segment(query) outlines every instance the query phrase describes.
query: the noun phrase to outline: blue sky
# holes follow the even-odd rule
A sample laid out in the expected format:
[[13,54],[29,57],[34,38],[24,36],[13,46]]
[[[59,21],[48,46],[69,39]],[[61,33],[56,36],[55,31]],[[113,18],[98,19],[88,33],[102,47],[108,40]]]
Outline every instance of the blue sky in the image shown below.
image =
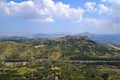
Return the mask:
[[119,9],[120,5],[120,1],[118,0],[0,0],[0,35],[13,35],[22,34],[41,33],[64,33],[68,32],[73,33],[79,33],[88,32],[102,34],[120,34],[120,13]]

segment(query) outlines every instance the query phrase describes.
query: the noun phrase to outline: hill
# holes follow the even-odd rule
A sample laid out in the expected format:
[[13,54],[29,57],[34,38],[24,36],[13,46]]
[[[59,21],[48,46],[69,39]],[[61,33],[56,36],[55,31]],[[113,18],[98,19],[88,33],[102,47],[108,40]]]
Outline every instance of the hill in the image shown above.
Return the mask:
[[15,34],[10,36],[0,36],[1,40],[3,38],[10,38],[8,39],[12,38],[16,39],[14,38],[30,38],[28,39],[33,38],[37,39],[38,37],[38,39],[41,38],[49,38],[62,37],[68,35],[80,35],[78,34],[88,36],[90,39],[96,42],[104,44],[108,44],[120,46],[120,34],[97,34],[86,32],[84,33],[73,34],[71,33],[55,33],[57,34],[53,33],[55,34],[42,33],[34,34],[30,34],[16,35]]
[[82,35],[86,35],[87,36],[94,41],[100,43],[106,44],[110,44],[119,46],[120,44],[120,34],[96,34],[85,32],[87,33],[82,33]]
[[6,38],[0,39],[0,58],[3,59],[28,59],[32,58],[39,59],[47,59],[54,60],[58,59],[75,60],[99,60],[106,59],[104,60],[115,59],[120,59],[120,51],[117,46],[113,46],[115,47],[107,45],[99,44],[93,41],[86,36],[76,35],[72,35],[74,36],[68,36],[53,38],[47,39],[49,38],[41,38],[37,39],[35,38],[31,39],[25,38]]

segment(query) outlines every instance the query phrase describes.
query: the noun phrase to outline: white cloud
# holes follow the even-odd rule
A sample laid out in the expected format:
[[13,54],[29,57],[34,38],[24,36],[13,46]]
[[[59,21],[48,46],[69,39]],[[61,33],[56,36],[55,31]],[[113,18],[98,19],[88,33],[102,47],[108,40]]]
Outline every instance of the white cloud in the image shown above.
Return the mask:
[[116,18],[120,18],[120,14],[119,16],[120,12],[120,0],[101,0],[105,3],[109,3],[111,5],[109,6],[111,9],[111,16]]
[[80,8],[74,9],[76,8],[70,8],[70,5],[64,5],[63,3],[60,2],[56,3],[55,7],[56,5],[56,9],[55,13],[59,18],[72,20],[73,21],[81,21],[82,19],[82,17],[84,10]]
[[96,10],[95,5],[96,7],[96,2],[86,2],[85,6],[87,10],[87,11],[91,12],[95,12]]
[[[91,14],[88,12],[93,12],[94,14],[98,14],[100,18],[94,17],[95,18],[90,18],[88,17],[83,20],[85,24],[87,24],[89,26],[96,28],[100,31],[106,33],[120,33],[120,14],[119,16],[120,12],[120,0],[100,0],[104,3],[100,4],[99,3],[94,6],[92,6],[92,9],[89,5],[88,9],[86,6],[86,11],[88,11],[87,15],[88,14]],[[87,3],[85,5],[89,3],[87,1]],[[91,4],[92,5],[94,2],[91,3]],[[104,16],[106,15],[106,17],[102,17]]]
[[104,19],[99,19],[91,18],[87,18],[83,20],[86,25],[87,23],[87,25],[92,27],[96,29],[97,29],[97,31],[101,33],[111,34],[114,33],[112,34],[116,33],[120,33],[120,23],[114,22],[112,21],[114,20]]
[[10,2],[0,1],[0,14],[6,15],[13,16],[29,20],[34,21],[47,22],[51,22],[55,21],[56,18],[59,19],[74,21],[81,21],[82,19],[82,15],[83,17],[84,10],[80,8],[71,8],[70,5],[64,4],[62,2],[58,2],[56,3],[52,0],[27,0],[29,1],[25,1],[17,3],[12,1]]
[[86,11],[91,12],[92,12],[96,13],[100,15],[100,14],[109,13],[110,12],[110,8],[109,8],[103,4],[96,4],[96,2],[86,2],[85,6],[86,10]]
[[48,17],[49,18],[39,19],[29,19],[29,21],[40,22],[45,22],[49,23],[50,22],[54,22],[54,20],[53,19]]
[[100,14],[104,13],[108,13],[112,10],[103,4],[99,4],[98,7],[99,7],[98,12]]
[[[86,24],[92,27],[97,28],[97,30],[99,30],[102,34],[102,32],[107,33],[120,33],[120,14],[119,16],[120,12],[120,0],[102,0],[102,2],[104,3],[100,4],[99,3],[95,5],[97,6],[93,8],[96,9],[96,12],[93,12],[100,15],[98,16],[102,16],[102,18],[97,19],[99,18],[95,17],[97,18],[91,18],[87,17],[87,18],[83,20]],[[103,15],[104,14],[106,14],[107,17],[103,17]]]
[[100,0],[103,2],[107,2],[115,4],[120,4],[120,0]]
[[112,21],[107,19],[99,19],[91,18],[87,18],[83,20],[85,21],[84,22],[90,25],[91,26],[100,28],[104,27],[103,28],[109,25],[110,26],[109,22],[110,23],[112,23]]

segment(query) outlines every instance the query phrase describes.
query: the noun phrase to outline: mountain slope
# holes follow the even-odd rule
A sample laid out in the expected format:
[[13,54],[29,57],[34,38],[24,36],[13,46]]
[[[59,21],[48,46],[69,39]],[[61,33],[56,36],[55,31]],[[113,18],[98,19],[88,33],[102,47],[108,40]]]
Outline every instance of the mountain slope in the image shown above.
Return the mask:
[[6,39],[0,40],[3,42],[0,42],[0,58],[3,59],[26,59],[30,58],[41,59],[41,58],[54,60],[59,59],[65,59],[70,60],[68,59],[76,60],[80,60],[101,59],[120,59],[120,50],[115,47],[107,45],[99,44],[93,41],[86,36],[76,35],[72,36],[67,36],[55,38],[49,39],[45,38],[39,39],[18,39],[20,38],[14,39]]
[[78,35],[79,36],[68,36],[62,37],[55,39],[54,40],[58,42],[59,47],[60,47],[63,54],[62,57],[66,58],[67,59],[85,59],[100,58],[98,59],[103,58],[115,58],[119,57],[119,55],[120,51],[117,49],[113,48],[113,47],[100,44],[97,43],[91,40],[86,36],[82,36]]
[[90,40],[91,38],[94,42],[95,41],[99,43],[108,44],[116,45],[120,45],[120,34],[98,34],[86,33],[82,33],[82,35],[85,35],[90,37]]

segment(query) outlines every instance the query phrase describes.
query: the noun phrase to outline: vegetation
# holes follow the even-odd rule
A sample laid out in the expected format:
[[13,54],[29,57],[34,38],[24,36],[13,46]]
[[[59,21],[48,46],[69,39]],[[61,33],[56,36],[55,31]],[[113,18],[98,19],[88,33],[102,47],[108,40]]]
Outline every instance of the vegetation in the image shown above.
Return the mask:
[[30,59],[32,58],[37,59],[41,59],[41,58],[53,60],[58,59],[63,59],[70,60],[68,59],[77,60],[99,60],[103,59],[107,60],[114,59],[119,60],[120,58],[120,49],[116,46],[107,45],[99,44],[91,40],[86,36],[82,36],[78,35],[79,36],[68,36],[56,38],[49,39],[45,38],[38,39],[34,39],[16,38],[6,38],[0,39],[0,59]]
[[[47,38],[36,39],[16,38],[1,38],[0,41],[0,80],[120,80],[120,62],[119,64],[120,56],[120,49],[118,46],[108,45],[99,44],[91,40],[86,36],[82,36],[78,35],[79,36],[68,36],[56,38],[47,39]],[[77,60],[82,61],[80,60],[92,61],[90,60],[97,61],[102,61],[100,62],[85,62],[87,63],[81,62],[72,62],[69,60]],[[106,61],[114,61],[112,62],[104,62]]]
[[[112,64],[105,64],[107,63],[102,64],[98,63],[94,64],[90,63],[91,64],[81,63],[69,63],[61,62],[57,63],[59,62],[46,61],[42,62],[43,61],[34,61],[32,62],[31,62],[23,66],[22,65],[18,65],[10,67],[6,66],[8,65],[3,64],[0,69],[0,80],[120,80],[120,64],[116,66],[115,66]],[[118,64],[117,62],[116,64]]]

